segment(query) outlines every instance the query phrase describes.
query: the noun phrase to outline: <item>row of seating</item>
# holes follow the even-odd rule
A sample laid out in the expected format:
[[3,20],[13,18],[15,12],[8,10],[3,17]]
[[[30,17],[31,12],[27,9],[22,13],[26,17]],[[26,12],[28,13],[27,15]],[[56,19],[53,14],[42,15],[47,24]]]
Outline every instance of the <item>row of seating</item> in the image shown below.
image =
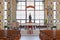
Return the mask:
[[60,30],[40,30],[39,37],[41,40],[60,40]]
[[21,36],[20,31],[21,30],[0,30],[0,40],[19,40]]

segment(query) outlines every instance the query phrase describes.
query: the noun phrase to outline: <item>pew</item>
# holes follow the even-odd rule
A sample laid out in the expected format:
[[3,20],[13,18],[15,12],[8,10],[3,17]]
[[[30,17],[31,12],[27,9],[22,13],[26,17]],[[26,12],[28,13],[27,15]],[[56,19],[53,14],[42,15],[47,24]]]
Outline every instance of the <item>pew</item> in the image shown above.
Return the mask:
[[56,30],[55,33],[56,31],[54,40],[60,40],[60,30]]
[[41,40],[60,40],[60,30],[40,30],[39,37]]
[[10,40],[6,37],[5,32],[4,30],[0,30],[0,40]]
[[0,30],[0,40],[19,40],[21,36],[20,31],[21,30]]
[[43,40],[51,40],[52,38],[52,33],[51,32],[53,31],[47,30],[41,30],[39,36],[40,39]]
[[12,40],[16,40],[20,38],[21,37],[20,30],[8,30],[7,34],[8,32],[8,38],[9,36]]

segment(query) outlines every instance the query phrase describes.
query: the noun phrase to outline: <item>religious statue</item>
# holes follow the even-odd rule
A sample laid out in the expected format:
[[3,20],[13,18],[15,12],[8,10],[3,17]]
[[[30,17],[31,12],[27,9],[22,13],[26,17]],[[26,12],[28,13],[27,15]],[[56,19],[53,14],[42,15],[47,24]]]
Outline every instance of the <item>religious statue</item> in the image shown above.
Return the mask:
[[29,22],[31,22],[32,16],[31,18],[31,14],[29,14]]

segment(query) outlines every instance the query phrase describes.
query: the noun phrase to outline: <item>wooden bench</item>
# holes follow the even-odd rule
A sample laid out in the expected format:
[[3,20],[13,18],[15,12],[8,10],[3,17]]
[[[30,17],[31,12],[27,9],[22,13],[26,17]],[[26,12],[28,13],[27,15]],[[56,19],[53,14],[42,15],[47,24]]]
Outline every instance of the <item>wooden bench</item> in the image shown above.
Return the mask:
[[0,40],[8,40],[8,39],[5,34],[5,31],[4,30],[0,30]]
[[21,30],[0,30],[0,40],[19,40],[21,36],[20,31]]
[[60,40],[60,30],[40,30],[39,38],[42,40]]
[[41,30],[39,36],[40,39],[43,40],[51,40],[53,36],[52,35],[54,34],[50,33],[53,31],[47,30]]
[[54,40],[60,40],[60,30],[56,30],[55,32],[55,36]]

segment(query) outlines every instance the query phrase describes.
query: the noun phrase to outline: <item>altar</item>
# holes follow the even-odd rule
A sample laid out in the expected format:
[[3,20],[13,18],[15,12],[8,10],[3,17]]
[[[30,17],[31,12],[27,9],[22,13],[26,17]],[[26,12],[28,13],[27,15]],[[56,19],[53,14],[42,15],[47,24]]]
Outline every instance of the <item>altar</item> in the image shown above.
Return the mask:
[[37,23],[22,23],[19,25],[26,26],[39,26],[41,24]]
[[30,22],[28,23],[21,23],[20,25],[25,27],[27,31],[28,34],[32,34],[35,27],[40,25],[38,23],[34,23]]

